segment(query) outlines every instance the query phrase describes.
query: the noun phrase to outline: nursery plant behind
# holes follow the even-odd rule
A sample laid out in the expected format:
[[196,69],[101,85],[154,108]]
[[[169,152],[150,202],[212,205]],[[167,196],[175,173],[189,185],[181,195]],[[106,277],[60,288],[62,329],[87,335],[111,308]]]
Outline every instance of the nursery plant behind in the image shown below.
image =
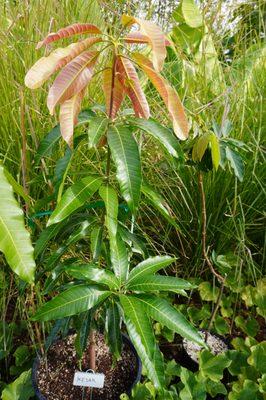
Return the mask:
[[223,2],[148,2],[142,5],[137,2],[69,1],[48,1],[42,2],[2,2],[1,7],[1,51],[0,238],[1,263],[0,390],[2,400],[56,399],[230,399],[264,399],[266,391],[265,284],[265,188],[264,182],[265,92],[265,6],[263,1],[233,3],[229,1],[225,10]]

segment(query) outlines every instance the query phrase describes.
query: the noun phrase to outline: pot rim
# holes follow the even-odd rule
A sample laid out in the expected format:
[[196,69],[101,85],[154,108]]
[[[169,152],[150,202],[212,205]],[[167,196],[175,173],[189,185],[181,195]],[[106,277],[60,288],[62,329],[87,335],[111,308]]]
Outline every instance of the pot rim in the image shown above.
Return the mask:
[[[122,339],[124,343],[128,344],[130,348],[134,354],[136,358],[137,366],[137,370],[135,379],[131,386],[130,386],[126,392],[129,396],[133,388],[140,380],[141,379],[142,365],[140,358],[134,346],[129,337],[125,333],[121,332]],[[37,379],[37,372],[39,365],[41,357],[37,355],[34,360],[32,368],[32,372],[31,376],[32,384],[34,391],[35,394],[39,400],[47,400],[47,399],[41,392],[38,386]],[[60,339],[57,339],[53,342],[55,343]]]

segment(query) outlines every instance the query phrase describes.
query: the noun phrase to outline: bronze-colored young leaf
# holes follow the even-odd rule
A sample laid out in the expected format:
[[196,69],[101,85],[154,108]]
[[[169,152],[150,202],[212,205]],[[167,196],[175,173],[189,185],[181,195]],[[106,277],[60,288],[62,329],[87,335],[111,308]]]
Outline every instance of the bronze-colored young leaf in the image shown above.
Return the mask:
[[161,30],[157,25],[150,21],[144,20],[126,15],[122,15],[122,24],[128,26],[137,23],[140,27],[140,32],[148,37],[153,51],[153,63],[154,67],[157,71],[161,71],[163,67],[164,61],[166,57],[166,51],[165,38],[164,34]]
[[189,128],[187,119],[184,110],[183,106],[176,91],[170,86],[162,76],[155,71],[151,62],[148,58],[143,55],[139,53],[134,53],[133,56],[134,59],[140,67],[147,75],[150,80],[157,90],[162,98],[168,110],[173,123],[174,132],[179,139],[184,140],[188,137]]
[[93,70],[97,58],[100,52],[92,51],[88,51],[83,53],[77,57],[67,65],[63,69],[57,77],[54,82],[49,91],[47,101],[47,105],[50,112],[52,115],[54,113],[54,109],[57,104],[61,104],[75,95],[85,88],[91,79],[92,78]]
[[59,118],[60,122],[60,128],[61,134],[63,138],[70,147],[74,146],[73,145],[73,139],[74,127],[78,122],[77,118],[81,107],[81,103],[85,93],[85,90],[83,90],[71,98],[72,99],[67,100],[61,105]]
[[118,111],[125,96],[125,91],[123,86],[121,82],[118,78],[115,68],[114,71],[111,67],[104,70],[103,75],[103,89],[105,97],[106,107],[106,112],[109,118],[113,120],[116,116]]
[[122,84],[125,88],[127,94],[131,100],[136,116],[143,118],[148,119],[150,115],[149,106],[144,93],[141,87],[139,79],[136,71],[134,66],[131,61],[124,57],[118,57],[117,64],[118,78]]
[[98,37],[94,38],[88,38],[82,41],[75,43],[73,43],[65,48],[59,48],[50,53],[47,57],[43,57],[38,60],[31,68],[28,72],[25,77],[25,84],[28,88],[33,89],[39,88],[51,75],[63,67],[80,54],[84,51],[89,48],[96,43],[100,42],[101,38]]
[[57,32],[48,34],[44,39],[37,44],[36,49],[38,49],[45,45],[58,40],[69,37],[79,34],[98,34],[102,33],[99,28],[92,24],[84,23],[75,23],[75,24],[65,27],[61,29]]
[[[134,32],[131,32],[124,37],[124,41],[127,43],[132,44],[151,44],[149,37],[143,34],[138,31]],[[165,37],[165,44],[166,46],[170,46],[171,42]]]

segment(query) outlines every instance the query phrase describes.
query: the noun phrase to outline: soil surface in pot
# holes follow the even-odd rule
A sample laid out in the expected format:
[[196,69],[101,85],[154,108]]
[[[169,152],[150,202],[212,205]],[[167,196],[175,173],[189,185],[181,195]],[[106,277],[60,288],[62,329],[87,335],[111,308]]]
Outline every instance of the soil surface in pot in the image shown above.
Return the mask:
[[[41,359],[37,373],[37,380],[39,389],[42,394],[48,400],[82,400],[82,387],[73,386],[74,373],[78,370],[77,357],[74,344],[76,335],[74,334],[58,341],[50,347],[46,359]],[[100,389],[93,388],[93,400],[118,400],[120,395],[128,390],[134,382],[137,374],[137,362],[136,357],[128,345],[124,343],[120,361],[113,365],[112,355],[108,347],[105,342],[103,334],[96,333],[95,341],[96,345],[96,372],[105,373],[105,379],[104,388]],[[89,355],[87,347],[82,359],[82,371],[89,369],[88,363]],[[89,399],[90,397],[87,389],[85,398]]]

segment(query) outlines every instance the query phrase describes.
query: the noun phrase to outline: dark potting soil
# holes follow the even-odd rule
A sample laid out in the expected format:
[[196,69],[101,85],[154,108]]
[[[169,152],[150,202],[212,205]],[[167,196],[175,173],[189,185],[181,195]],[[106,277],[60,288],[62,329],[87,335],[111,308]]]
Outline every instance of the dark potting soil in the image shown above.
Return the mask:
[[[76,335],[74,334],[64,339],[58,341],[50,347],[47,356],[47,360],[43,359],[40,362],[37,374],[38,387],[43,396],[48,400],[82,400],[82,387],[73,386],[74,373],[78,370],[77,357],[74,344]],[[93,388],[93,400],[118,400],[120,395],[128,390],[135,380],[137,372],[137,362],[136,357],[128,345],[124,343],[120,360],[113,365],[112,355],[104,340],[104,335],[97,332],[95,336],[96,350],[96,372],[105,374],[104,388],[100,389]],[[87,347],[82,359],[82,371],[89,369],[89,355]],[[89,390],[87,389],[85,400],[90,399]]]

